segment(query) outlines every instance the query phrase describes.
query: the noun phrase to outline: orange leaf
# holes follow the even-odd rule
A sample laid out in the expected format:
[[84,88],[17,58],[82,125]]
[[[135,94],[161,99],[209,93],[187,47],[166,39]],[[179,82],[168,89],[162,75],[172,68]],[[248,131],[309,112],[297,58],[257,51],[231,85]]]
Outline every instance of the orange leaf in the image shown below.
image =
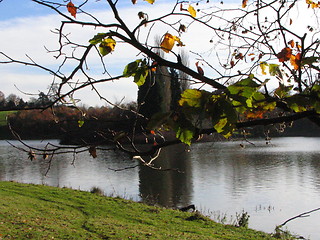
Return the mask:
[[287,43],[292,47],[290,48],[294,48],[295,43],[293,42],[295,41],[291,40]]
[[77,9],[72,2],[71,0],[67,5],[67,9],[70,14],[75,18],[76,18],[77,10]]
[[281,50],[282,51],[277,54],[276,55],[276,56],[279,60],[279,62],[283,62],[287,61],[291,58],[292,54],[292,49],[290,48],[285,48]]
[[293,66],[295,70],[298,70],[300,68],[301,58],[301,53],[300,53],[296,54],[296,56],[292,55],[291,54],[290,61],[291,65]]
[[290,25],[292,25],[293,21],[290,17]]
[[248,0],[242,0],[242,8],[245,8],[247,5]]
[[253,112],[248,112],[246,113],[246,117],[249,119],[255,119],[259,118],[262,119],[263,117],[263,113],[264,115],[265,111],[257,111]]

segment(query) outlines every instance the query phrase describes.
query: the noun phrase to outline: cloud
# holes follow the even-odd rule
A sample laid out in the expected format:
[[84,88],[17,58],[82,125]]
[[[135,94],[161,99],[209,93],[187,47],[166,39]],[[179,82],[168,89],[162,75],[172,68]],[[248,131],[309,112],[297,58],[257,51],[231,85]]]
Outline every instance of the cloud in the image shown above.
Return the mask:
[[[59,48],[59,36],[53,33],[60,25],[62,18],[56,14],[48,14],[48,8],[36,6],[34,17],[32,13],[32,8],[25,6],[28,11],[24,17],[21,12],[15,17],[9,18],[7,14],[0,23],[1,36],[0,41],[1,51],[16,59],[28,61],[26,54],[36,62],[48,68],[57,69],[64,59],[64,55],[56,59],[57,52],[48,53],[47,49],[54,50]],[[0,80],[2,84],[1,91],[8,95],[12,93],[20,94],[13,85],[25,92],[32,92],[37,93],[41,91],[45,92],[53,77],[38,69],[9,65],[0,65]],[[210,43],[211,38],[215,40],[216,36],[213,30],[209,28],[201,28],[194,21],[188,31],[180,36],[185,45],[184,50],[202,54],[214,67],[222,69],[215,53],[219,52],[221,61],[228,56],[228,48],[218,47],[214,43]],[[147,13],[150,19],[157,18],[170,11],[175,1],[160,1],[153,5],[141,1],[133,6],[129,0],[127,3],[121,2],[119,13],[131,30],[141,21],[136,14],[140,11]],[[134,49],[118,41],[114,52],[102,58],[107,69],[112,75],[120,75],[126,64],[138,58],[145,57]],[[122,99],[123,95],[128,99],[136,100],[137,86],[129,79],[118,81],[122,84],[108,83],[98,85],[100,92],[114,99]],[[64,27],[64,32],[71,41],[87,46],[89,40],[96,34],[106,30],[99,28],[87,27],[73,24],[69,24]],[[155,35],[161,36],[168,31],[175,34],[173,29],[163,22],[152,27],[151,31],[147,28],[142,28],[139,34],[139,41],[153,43]],[[94,4],[89,1],[88,8],[101,22],[108,24],[114,21],[113,14],[106,6],[105,0]],[[104,71],[97,53],[91,53],[87,62],[89,69],[88,73],[97,78],[104,78],[108,76],[102,74]],[[92,105],[100,103],[96,97],[92,97],[92,91],[88,87],[88,95],[81,91],[85,95],[83,102]],[[77,62],[69,60],[62,69],[67,76],[71,72]],[[195,62],[198,61],[199,56],[190,53],[190,67],[196,69]],[[73,47],[66,51],[69,55],[74,54],[79,58],[83,52],[83,48],[73,53]],[[306,4],[296,12],[294,18],[305,15]],[[203,66],[206,75],[213,77],[216,73],[207,66]],[[302,29],[302,23],[294,19],[291,28]],[[179,23],[177,15],[164,19],[170,23]],[[78,13],[77,20],[87,20],[88,16]],[[165,54],[167,59],[176,60],[175,54]],[[220,26],[223,21],[216,18],[213,26]],[[190,17],[181,22],[188,26],[192,21]],[[232,8],[242,5],[238,2],[236,6],[229,3],[228,7]],[[225,12],[223,17],[229,17],[233,12]],[[172,51],[179,52],[179,47],[174,47]],[[216,10],[221,6],[216,3]],[[75,81],[82,80],[80,76]],[[62,9],[64,13],[68,14],[66,10]],[[304,25],[309,24],[305,20]],[[279,50],[283,48],[279,44]],[[268,15],[265,11],[263,14]]]

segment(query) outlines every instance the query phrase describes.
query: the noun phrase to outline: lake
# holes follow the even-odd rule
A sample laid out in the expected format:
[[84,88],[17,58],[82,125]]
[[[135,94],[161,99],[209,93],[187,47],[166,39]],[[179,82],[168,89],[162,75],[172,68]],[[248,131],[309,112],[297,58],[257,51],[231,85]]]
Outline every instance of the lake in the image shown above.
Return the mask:
[[[181,171],[155,171],[141,166],[121,171],[113,171],[130,167],[134,167],[138,163],[128,158],[125,154],[115,151],[97,152],[98,156],[95,160],[89,156],[89,152],[84,152],[76,155],[75,162],[72,154],[56,155],[52,162],[49,172],[45,175],[48,168],[48,160],[39,159],[32,161],[28,160],[27,154],[12,147],[6,141],[0,141],[0,180],[11,180],[27,183],[43,184],[61,187],[67,187],[89,191],[94,187],[100,187],[106,195],[119,196],[137,201],[146,201],[169,207],[178,207],[194,204],[197,209],[216,220],[221,220],[226,215],[225,223],[233,223],[236,213],[248,212],[250,216],[249,227],[267,232],[273,232],[276,226],[288,219],[304,212],[320,207],[320,138],[289,137],[291,138],[275,138],[268,144],[263,140],[235,141],[194,144],[190,148],[180,145],[176,145],[162,150],[160,157],[156,161],[157,165],[169,168],[177,168]],[[312,213],[309,217],[296,219],[286,224],[288,230],[295,233],[311,239],[320,239],[319,223],[320,219],[320,211]],[[37,146],[44,146],[47,142],[27,141],[28,144],[33,144]],[[19,146],[19,142],[11,141],[15,145]]]

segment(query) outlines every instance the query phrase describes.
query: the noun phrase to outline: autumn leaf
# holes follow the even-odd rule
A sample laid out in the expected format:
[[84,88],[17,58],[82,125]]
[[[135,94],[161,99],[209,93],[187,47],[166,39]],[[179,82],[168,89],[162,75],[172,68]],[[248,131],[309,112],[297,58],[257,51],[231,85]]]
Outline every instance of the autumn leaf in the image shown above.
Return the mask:
[[132,3],[135,4],[137,3],[137,0],[132,0]]
[[290,59],[292,55],[292,49],[287,47],[287,48],[282,49],[280,53],[279,51],[278,55],[277,53],[276,56],[279,60],[279,62],[284,62],[290,60]]
[[300,68],[301,62],[301,53],[300,53],[296,54],[296,56],[292,55],[291,54],[290,61],[291,65],[293,66],[295,70],[298,70]]
[[242,0],[242,8],[245,8],[247,5],[248,0]]
[[178,46],[184,46],[184,45],[181,41],[179,37],[174,36],[169,33],[166,33],[163,38],[162,42],[161,42],[160,46],[164,52],[169,53],[172,49],[176,41],[177,43],[178,41]]
[[190,5],[189,4],[188,11],[189,12],[191,16],[195,18],[196,16],[196,10],[193,8],[195,7],[193,7]]
[[258,119],[263,119],[264,116],[262,115],[267,111],[257,111],[251,112],[252,111],[248,112],[245,114],[248,119],[256,119],[260,118]]
[[239,60],[237,59],[243,60],[244,57],[242,53],[238,53],[235,57],[235,59],[236,59]]
[[197,64],[195,64],[197,68],[198,73],[202,76],[204,76],[204,71],[200,65],[199,67],[199,62],[199,61],[195,63]]
[[186,32],[186,26],[182,24],[180,24],[179,28],[179,32]]
[[291,40],[287,43],[292,47],[290,48],[294,48],[295,44],[293,40]]
[[260,62],[260,67],[263,75],[267,75],[266,70],[266,69],[268,65],[266,62]]
[[104,56],[108,54],[113,51],[116,45],[116,41],[111,37],[109,37],[105,39],[100,43],[99,48],[99,50],[102,56]]
[[161,49],[167,53],[169,53],[172,49],[174,45],[175,41],[173,35],[169,34],[171,33],[166,33],[164,36],[164,37],[160,45]]
[[75,18],[76,18],[77,10],[77,9],[72,2],[71,0],[67,5],[67,9],[70,14]]
[[319,8],[320,4],[318,3],[320,2],[316,3],[310,0],[306,0],[306,2],[308,5],[309,8],[311,6],[312,9],[317,8]]
[[155,1],[156,0],[143,0],[151,4],[153,4]]

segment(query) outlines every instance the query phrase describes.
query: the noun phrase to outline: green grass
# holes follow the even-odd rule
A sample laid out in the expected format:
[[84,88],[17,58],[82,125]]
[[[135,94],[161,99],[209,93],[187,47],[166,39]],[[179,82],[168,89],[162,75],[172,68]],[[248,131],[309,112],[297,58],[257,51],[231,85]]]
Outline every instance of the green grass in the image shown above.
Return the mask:
[[0,110],[0,126],[4,126],[8,124],[7,123],[6,117],[12,113],[18,112],[16,111],[5,111],[1,112]]
[[87,192],[68,189],[62,189],[45,186],[23,184],[11,182],[0,182],[0,239],[123,239],[238,239],[273,239],[270,235],[260,232],[244,228],[238,228],[233,226],[218,224],[199,214],[182,212],[173,210],[155,207],[118,198],[110,198]]

